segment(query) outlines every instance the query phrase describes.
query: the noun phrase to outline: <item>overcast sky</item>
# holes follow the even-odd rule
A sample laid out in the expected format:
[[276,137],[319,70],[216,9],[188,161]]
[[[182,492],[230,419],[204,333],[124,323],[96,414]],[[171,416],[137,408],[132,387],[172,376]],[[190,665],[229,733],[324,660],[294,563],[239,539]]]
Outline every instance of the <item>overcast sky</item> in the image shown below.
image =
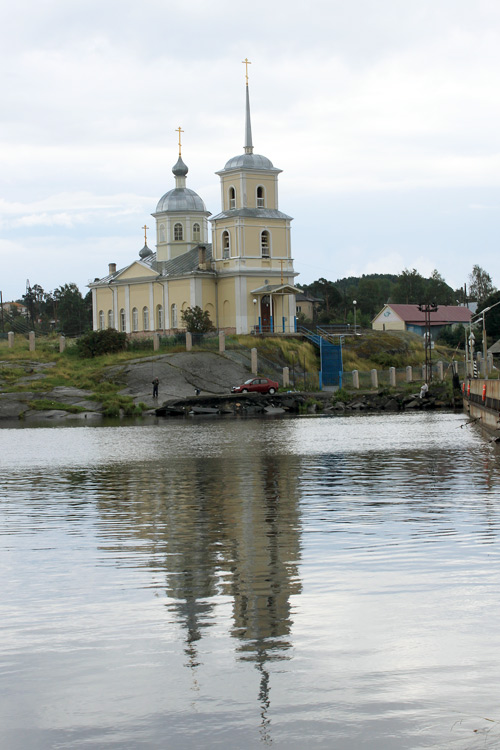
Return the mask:
[[187,186],[199,193],[213,215],[220,210],[219,178],[214,174],[231,157],[242,152],[244,135],[244,58],[248,56],[254,147],[280,168],[280,209],[293,216],[292,250],[299,282],[414,268],[428,276],[435,267],[453,287],[462,286],[476,262],[487,270],[500,288],[498,233],[500,206],[500,3],[496,0],[341,0],[286,1],[192,0],[181,5],[170,0],[119,0],[20,0],[0,13],[0,46],[2,118],[0,122],[0,287],[5,301],[23,295],[27,279],[49,291],[65,283],[76,282],[84,294],[86,283],[107,273],[108,263],[129,264],[143,245],[142,225],[149,225],[149,244],[154,246],[153,213],[159,198],[174,185],[171,169],[177,158],[177,126],[183,127],[183,157],[189,168]]

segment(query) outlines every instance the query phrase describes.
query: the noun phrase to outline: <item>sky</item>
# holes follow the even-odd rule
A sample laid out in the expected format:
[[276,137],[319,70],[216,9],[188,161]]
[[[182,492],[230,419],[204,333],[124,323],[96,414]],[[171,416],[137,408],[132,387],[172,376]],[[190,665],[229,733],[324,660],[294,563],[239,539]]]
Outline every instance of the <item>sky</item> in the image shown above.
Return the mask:
[[215,172],[244,148],[245,57],[251,61],[249,72],[254,149],[280,167],[279,209],[292,216],[292,253],[299,283],[371,273],[395,273],[414,268],[427,277],[435,268],[454,289],[465,284],[475,263],[489,272],[496,287],[500,287],[500,254],[497,247],[500,206],[500,5],[497,0],[341,0],[286,1],[194,0],[183,4],[166,0],[98,0],[21,0],[0,10],[0,91],[3,111],[0,121],[0,285],[4,301],[21,297],[28,281],[50,291],[66,283],[76,283],[84,294],[89,282],[106,274],[110,261],[121,267],[135,259],[144,243],[142,225],[148,225],[148,244],[154,248],[153,213],[160,197],[175,185],[171,169],[178,156],[176,127],[183,127],[182,157],[190,169],[186,185],[197,192],[214,215],[220,211],[220,184]]

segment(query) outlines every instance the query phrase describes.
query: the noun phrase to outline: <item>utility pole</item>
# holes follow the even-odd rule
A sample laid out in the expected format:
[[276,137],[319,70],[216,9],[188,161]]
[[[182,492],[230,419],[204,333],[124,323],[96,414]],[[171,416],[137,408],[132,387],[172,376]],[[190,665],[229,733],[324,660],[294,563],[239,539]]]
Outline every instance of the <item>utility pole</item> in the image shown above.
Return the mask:
[[425,358],[425,371],[426,375],[425,382],[432,382],[432,356],[430,326],[431,313],[438,311],[438,306],[434,303],[429,303],[427,304],[422,304],[418,305],[419,311],[424,312],[425,320],[425,332],[424,336]]

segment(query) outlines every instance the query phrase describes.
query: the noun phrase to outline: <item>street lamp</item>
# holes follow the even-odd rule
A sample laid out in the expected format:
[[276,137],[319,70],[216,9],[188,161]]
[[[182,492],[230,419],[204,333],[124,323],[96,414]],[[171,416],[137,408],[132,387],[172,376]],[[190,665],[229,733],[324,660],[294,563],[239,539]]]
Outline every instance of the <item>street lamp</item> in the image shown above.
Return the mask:
[[[473,322],[476,322],[482,315],[482,325],[483,347],[484,375],[485,379],[488,379],[487,352],[487,344],[485,322],[485,313],[489,312],[493,308],[500,304],[500,300],[492,305],[484,309],[473,319],[471,319],[471,327]],[[471,331],[471,336],[473,339],[472,329]]]
[[356,300],[353,300],[354,312],[354,335],[356,335],[356,304],[357,304]]
[[253,298],[254,312],[254,329],[256,333],[257,331],[257,299],[255,298]]

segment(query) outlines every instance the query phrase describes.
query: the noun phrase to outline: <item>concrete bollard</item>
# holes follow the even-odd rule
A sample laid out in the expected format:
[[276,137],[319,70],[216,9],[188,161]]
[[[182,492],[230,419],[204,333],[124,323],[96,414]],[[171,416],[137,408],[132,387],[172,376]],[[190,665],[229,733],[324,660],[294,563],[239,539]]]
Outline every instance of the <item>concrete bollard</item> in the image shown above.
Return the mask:
[[60,353],[64,352],[64,351],[66,347],[66,340],[65,336],[61,335],[59,338],[59,351]]
[[155,351],[159,351],[160,345],[160,334],[156,332],[153,335],[153,350]]
[[225,330],[224,332],[223,330],[219,332],[219,353],[221,353],[225,352]]
[[352,376],[353,388],[358,389],[359,389],[360,385],[359,378],[359,371],[357,370],[353,370],[352,372]]
[[192,349],[192,336],[191,332],[186,331],[186,351],[191,351]]
[[443,381],[444,379],[444,369],[443,362],[438,360],[437,365],[437,374],[438,380]]
[[251,352],[251,371],[253,375],[257,375],[258,371],[258,362],[257,349],[252,347]]
[[412,366],[407,366],[406,369],[406,382],[409,383],[413,382],[413,379]]
[[378,373],[376,369],[373,369],[369,372],[371,372],[371,380],[372,388],[377,389],[378,389]]
[[396,385],[396,368],[394,367],[390,367],[389,370],[389,382],[391,387],[395,387]]
[[14,340],[15,336],[14,332],[10,331],[9,333],[8,331],[8,346],[9,348],[13,348],[14,344]]
[[289,367],[285,366],[284,368],[283,366],[283,387],[287,387],[290,385],[289,376]]
[[35,333],[34,331],[30,331],[29,334],[29,351],[35,351]]

